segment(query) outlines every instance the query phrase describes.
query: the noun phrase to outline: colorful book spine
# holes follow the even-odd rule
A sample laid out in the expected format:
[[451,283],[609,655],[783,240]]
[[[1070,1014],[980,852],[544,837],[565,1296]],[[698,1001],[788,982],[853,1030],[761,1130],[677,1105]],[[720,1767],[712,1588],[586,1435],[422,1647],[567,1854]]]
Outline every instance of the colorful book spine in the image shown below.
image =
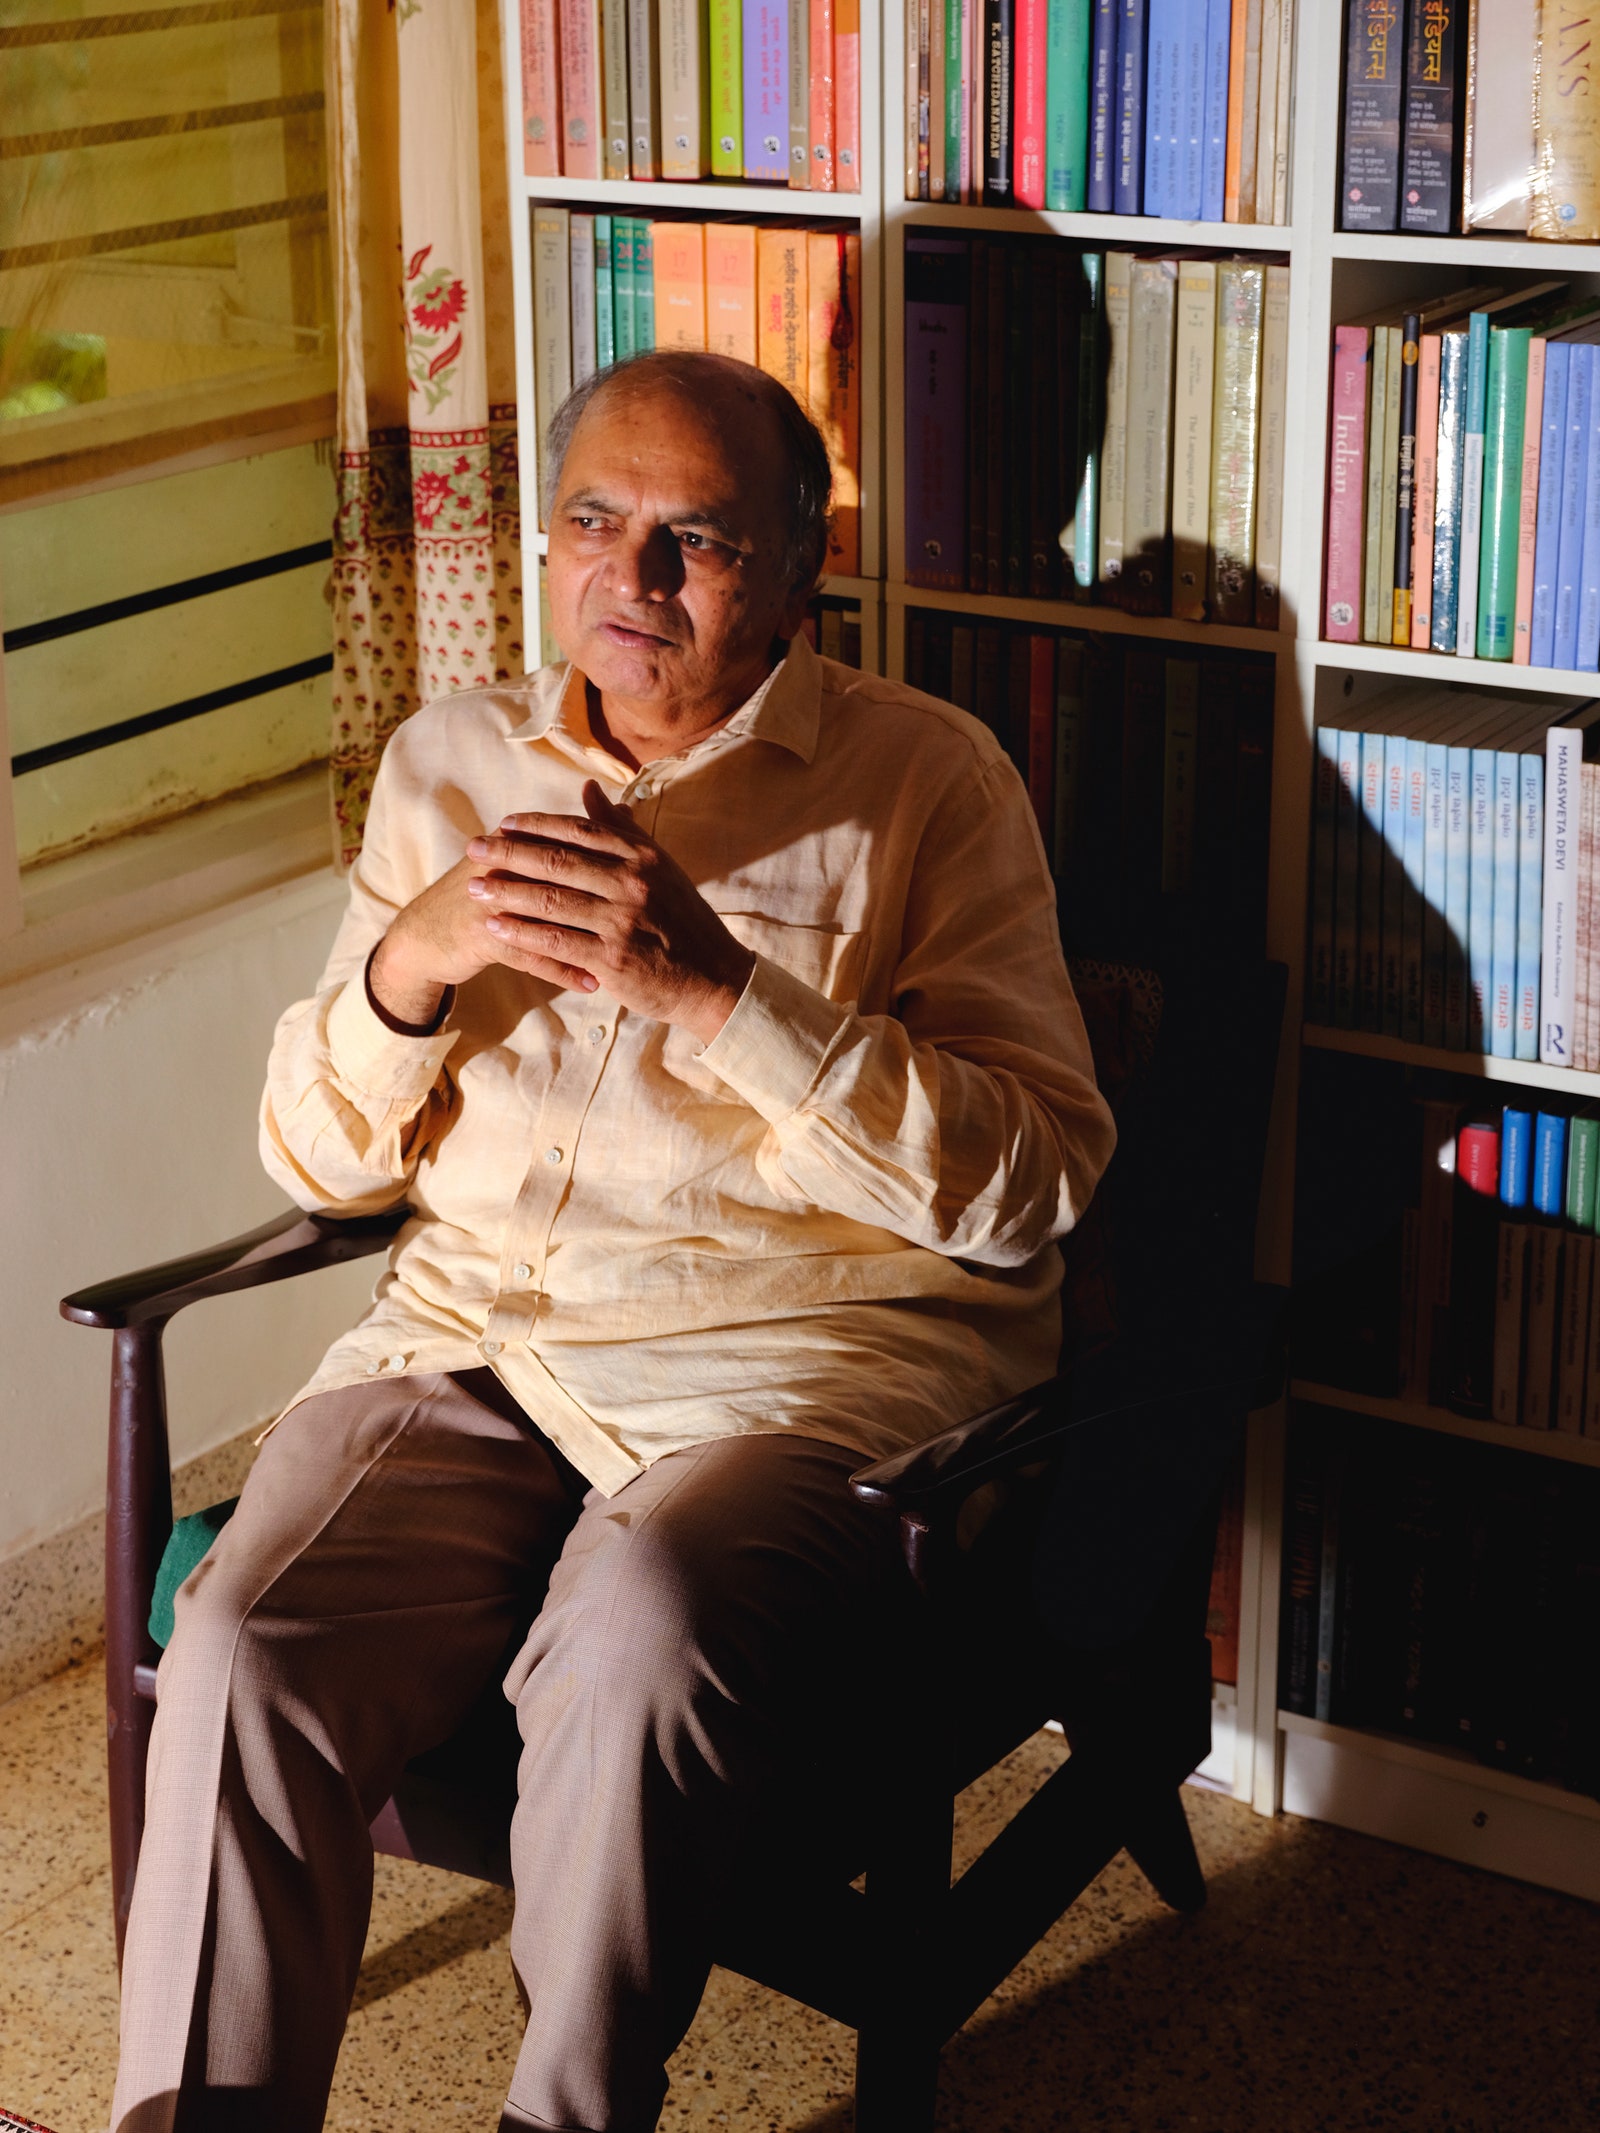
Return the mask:
[[604,177],[609,181],[627,180],[630,173],[630,128],[628,60],[627,0],[600,0],[601,33],[603,152]]
[[835,150],[838,190],[846,193],[861,191],[861,113],[860,0],[835,0],[834,16]]
[[1092,0],[1048,0],[1045,142],[1045,207],[1052,211],[1083,211],[1088,198],[1089,73]]
[[1418,408],[1418,379],[1420,316],[1414,312],[1405,315],[1401,328],[1398,421],[1397,477],[1392,585],[1391,642],[1398,646],[1409,646],[1411,634],[1412,584]]
[[661,166],[664,181],[696,182],[710,171],[709,108],[709,18],[699,0],[660,0],[659,46],[661,85]]
[[[1239,101],[1240,118],[1237,192],[1238,204],[1237,221],[1248,224],[1257,222],[1257,152],[1259,96],[1262,55],[1262,0],[1244,0],[1242,77]],[[1230,164],[1232,156],[1232,120],[1230,114]]]
[[1490,1048],[1495,859],[1495,750],[1476,746],[1470,751],[1469,816],[1470,873],[1467,935],[1468,999],[1467,1050],[1486,1054]]
[[1501,1117],[1499,1201],[1491,1406],[1494,1421],[1515,1428],[1519,1421],[1526,1298],[1529,1227],[1526,1218],[1530,1194],[1533,1141],[1533,1115],[1507,1106]]
[[657,120],[660,101],[659,18],[656,0],[627,0],[631,177],[636,181],[648,181],[660,178],[660,147]]
[[1017,205],[1041,210],[1045,206],[1045,158],[1047,114],[1048,0],[1015,0],[1013,62],[1013,199]]
[[1178,283],[1173,430],[1172,566],[1172,614],[1181,619],[1203,621],[1206,612],[1212,524],[1213,412],[1222,399],[1213,389],[1219,339],[1217,313],[1217,261],[1193,259],[1180,262]]
[[1520,876],[1519,812],[1520,756],[1511,750],[1498,750],[1494,752],[1493,827],[1493,865],[1490,984],[1488,998],[1486,1051],[1494,1058],[1514,1058],[1517,1005],[1518,900]]
[[744,173],[743,132],[742,0],[709,0],[709,79],[712,173],[715,177],[741,179]]
[[964,242],[915,234],[908,234],[905,249],[906,572],[909,583],[956,591],[963,589],[965,518],[961,457],[954,447],[966,415],[965,367],[968,258]]
[[1241,170],[1244,124],[1244,96],[1249,0],[1230,0],[1228,38],[1229,48],[1225,134],[1223,205],[1222,220],[1237,224],[1241,219]]
[[1517,839],[1516,989],[1513,1057],[1520,1062],[1535,1063],[1539,1053],[1540,961],[1542,938],[1542,892],[1544,837],[1543,803],[1545,763],[1542,754],[1526,749],[1518,756]]
[[520,11],[522,76],[524,170],[530,176],[554,176],[560,173],[561,114],[560,109],[560,51],[554,0],[526,0]]
[[1361,636],[1363,553],[1363,516],[1366,485],[1366,404],[1371,335],[1366,327],[1339,325],[1334,331],[1331,395],[1332,405],[1327,524],[1327,551],[1324,638],[1337,642],[1357,642]]
[[1200,216],[1204,221],[1219,223],[1224,220],[1226,179],[1232,0],[1209,0],[1206,11],[1203,104],[1203,141]]
[[1389,371],[1388,340],[1390,329],[1381,325],[1372,331],[1366,395],[1367,439],[1362,575],[1361,641],[1389,643],[1387,580],[1383,573],[1382,550],[1385,527],[1384,492]]
[[753,225],[709,223],[705,226],[708,349],[754,364],[757,360],[756,299],[756,232]]
[[1383,412],[1383,442],[1376,583],[1376,641],[1389,645],[1393,639],[1396,540],[1400,479],[1401,390],[1404,378],[1402,326],[1397,325],[1379,329],[1375,337],[1375,349],[1381,341],[1386,367]]
[[1452,1213],[1449,1338],[1449,1405],[1461,1413],[1487,1417],[1492,1413],[1494,1294],[1497,1261],[1501,1124],[1498,1115],[1493,1121],[1475,1120],[1462,1125],[1456,1136],[1455,1192]]
[[613,311],[616,360],[620,362],[638,352],[637,328],[635,222],[632,217],[614,216],[612,220],[613,292]]
[[1529,220],[1529,237],[1546,241],[1593,242],[1600,238],[1600,75],[1596,69],[1592,15],[1576,0],[1544,0],[1538,16],[1538,54],[1535,66],[1534,133]]
[[596,346],[597,369],[607,369],[617,358],[615,319],[613,254],[613,217],[597,213],[593,220]]
[[1462,508],[1459,563],[1456,655],[1471,658],[1476,647],[1489,349],[1489,323],[1487,314],[1477,310],[1469,316],[1467,394],[1463,428]]
[[1406,43],[1406,70],[1399,223],[1405,232],[1446,236],[1454,234],[1461,191],[1461,158],[1465,127],[1461,124],[1464,84],[1461,78],[1466,46],[1463,0],[1412,0]]
[[1555,341],[1545,343],[1538,491],[1528,663],[1540,667],[1553,665],[1555,600],[1562,513],[1563,458],[1566,438],[1567,402],[1571,347],[1566,343]]
[[1579,343],[1570,347],[1559,529],[1557,548],[1551,664],[1572,669],[1577,661],[1578,617],[1588,505],[1587,492],[1591,414],[1594,399],[1597,349]]
[[829,571],[846,576],[860,575],[860,478],[861,346],[860,231],[821,230],[807,234],[807,404],[827,444],[833,473],[833,501],[827,563]]
[[1427,650],[1431,638],[1434,520],[1437,492],[1440,336],[1425,333],[1420,337],[1417,370],[1417,415],[1412,573],[1411,648]]
[[1120,8],[1117,0],[1092,0],[1088,127],[1088,212],[1111,213],[1114,205],[1114,179],[1117,145],[1117,74],[1116,59]]
[[574,211],[569,218],[569,267],[571,296],[572,386],[582,385],[597,369],[597,341],[594,216]]
[[757,359],[760,367],[784,385],[803,406],[806,398],[808,349],[807,231],[791,225],[757,229]]
[[1523,451],[1518,506],[1516,591],[1512,630],[1514,664],[1531,664],[1532,617],[1543,440],[1544,382],[1548,344],[1543,336],[1532,336],[1529,343],[1523,419]]
[[1145,79],[1143,105],[1143,213],[1154,216],[1178,216],[1180,189],[1178,169],[1181,114],[1182,42],[1185,0],[1148,0],[1145,36]]
[[787,0],[744,0],[742,17],[744,177],[753,182],[786,183],[789,175],[788,135],[789,69]]
[[1234,258],[1217,263],[1216,410],[1213,423],[1210,511],[1209,603],[1212,620],[1247,627],[1254,621],[1254,558],[1256,507],[1256,472],[1262,332],[1266,282],[1265,266]]
[[662,222],[654,224],[653,265],[653,303],[656,346],[704,350],[706,346],[706,294],[704,226],[697,222]]
[[1262,333],[1257,462],[1257,518],[1255,548],[1255,623],[1258,628],[1277,630],[1281,621],[1281,576],[1289,341],[1289,268],[1274,264],[1266,267]]
[[1334,939],[1337,855],[1340,822],[1339,733],[1335,728],[1317,727],[1315,737],[1313,811],[1313,861],[1306,1014],[1313,1025],[1328,1025],[1334,1021]]
[[1570,1067],[1575,1064],[1576,948],[1584,733],[1573,725],[1555,725],[1547,733],[1545,772],[1545,841],[1542,892],[1540,1060],[1547,1065]]
[[1423,899],[1422,1043],[1441,1049],[1445,1044],[1446,963],[1451,947],[1446,925],[1446,811],[1448,748],[1444,742],[1429,740],[1425,747]]
[[1362,826],[1360,733],[1342,728],[1334,734],[1338,765],[1338,829],[1336,849],[1333,977],[1335,1026],[1353,1029],[1360,1026],[1359,944],[1360,850]]
[[1142,151],[1144,131],[1146,0],[1118,0],[1116,147],[1113,184],[1113,212],[1136,215],[1142,212]]
[[1402,105],[1405,69],[1403,14],[1388,0],[1348,0],[1346,77],[1341,144],[1340,228],[1345,231],[1392,232],[1398,228]]
[[[1523,446],[1531,330],[1508,326],[1490,334],[1487,365],[1480,564],[1477,606],[1476,653],[1480,659],[1512,660],[1523,476]],[[1600,588],[1597,584],[1596,620],[1600,628]]]
[[602,142],[600,23],[598,0],[568,0],[559,9],[562,86],[562,165],[565,176],[599,181],[603,173]]
[[1173,199],[1186,219],[1200,219],[1204,212],[1204,179],[1206,140],[1207,35],[1210,0],[1188,0],[1183,20],[1179,56],[1177,153]]
[[1445,972],[1444,1043],[1447,1050],[1467,1050],[1470,1016],[1470,987],[1468,981],[1468,942],[1470,926],[1471,864],[1470,807],[1471,785],[1471,750],[1465,746],[1451,744],[1447,749],[1446,792],[1445,920],[1447,952]]
[[[787,182],[792,189],[810,190],[810,0],[786,0],[786,38]],[[930,94],[933,100],[930,118],[938,120],[938,157],[939,188],[931,197],[942,198],[943,142],[942,117],[943,57],[943,0],[938,0],[932,11],[937,61],[936,78],[930,78]]]
[[641,353],[651,350],[657,345],[654,293],[654,224],[647,219],[635,218],[633,224],[634,254],[634,299],[633,310],[635,350]]
[[963,115],[971,108],[964,77],[963,29],[965,18],[963,0],[942,0],[945,38],[944,105],[946,196],[951,201],[965,201],[969,198],[970,173],[963,168]]
[[1467,334],[1463,331],[1447,331],[1440,336],[1440,392],[1436,462],[1437,474],[1433,563],[1431,650],[1454,653],[1457,640],[1467,372],[1468,363]]

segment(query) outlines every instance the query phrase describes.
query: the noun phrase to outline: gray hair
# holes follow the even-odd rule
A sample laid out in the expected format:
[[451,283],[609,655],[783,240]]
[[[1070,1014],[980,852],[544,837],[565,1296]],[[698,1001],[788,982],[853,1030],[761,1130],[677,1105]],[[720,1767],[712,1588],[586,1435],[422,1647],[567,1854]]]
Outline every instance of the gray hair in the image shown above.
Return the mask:
[[756,392],[778,424],[787,473],[788,538],[783,562],[788,583],[809,588],[821,577],[826,557],[832,480],[826,445],[818,428],[794,396],[768,373],[732,357],[689,349],[656,349],[631,356],[591,375],[571,391],[552,416],[546,434],[541,483],[542,514],[548,520],[556,498],[567,452],[582,416],[595,401],[618,385],[645,385],[657,379],[696,394],[713,395],[735,383]]

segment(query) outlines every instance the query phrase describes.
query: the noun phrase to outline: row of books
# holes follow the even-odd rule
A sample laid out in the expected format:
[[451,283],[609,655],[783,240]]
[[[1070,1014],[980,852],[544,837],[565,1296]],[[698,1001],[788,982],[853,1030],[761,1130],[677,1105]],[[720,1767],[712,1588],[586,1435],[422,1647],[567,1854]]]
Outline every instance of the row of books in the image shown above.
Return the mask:
[[1593,1686],[1593,1653],[1600,1630],[1600,1475],[1544,1459],[1520,1459],[1507,1451],[1350,1417],[1323,1418],[1301,1411],[1291,1432],[1285,1508],[1280,1691],[1282,1707],[1305,1716],[1452,1747],[1504,1772],[1600,1794],[1600,1705]]
[[1162,960],[1172,953],[1222,941],[1243,959],[1263,953],[1275,665],[1269,657],[1199,652],[1172,653],[1117,638],[1011,626],[950,612],[912,609],[907,615],[906,678],[915,686],[974,714],[995,732],[1026,782],[1060,889],[1063,937],[1070,953]]
[[1507,294],[1488,284],[1340,325],[1334,332],[1324,635],[1543,667],[1600,670],[1600,304],[1552,280]]
[[521,0],[524,167],[531,177],[695,181],[709,176],[773,183],[826,192],[860,191],[860,0]]
[[1313,796],[1314,834],[1307,1009],[1311,1021],[1372,1031],[1415,1043],[1582,1070],[1600,1070],[1600,761],[1600,702],[1499,698],[1460,689],[1399,688],[1383,691],[1344,726],[1317,728]]
[[906,574],[910,583],[941,589],[1098,602],[1136,612],[1275,629],[1279,619],[1289,268],[1259,259],[1163,257],[1083,251],[1046,239],[957,238],[910,232],[905,249]]
[[1236,223],[1286,223],[1296,0],[906,0],[905,197]]
[[791,220],[774,227],[710,220],[653,221],[539,205],[535,210],[533,251],[535,390],[547,420],[574,386],[618,359],[657,347],[708,349],[754,363],[782,381],[818,423],[829,447],[835,485],[827,568],[846,577],[860,574],[860,236],[854,228],[809,229]]
[[1470,0],[1347,0],[1340,180],[1340,227],[1347,231],[1449,234],[1457,230],[1515,231],[1551,241],[1591,241],[1600,236],[1600,163],[1596,157],[1593,55],[1583,15],[1530,0]]

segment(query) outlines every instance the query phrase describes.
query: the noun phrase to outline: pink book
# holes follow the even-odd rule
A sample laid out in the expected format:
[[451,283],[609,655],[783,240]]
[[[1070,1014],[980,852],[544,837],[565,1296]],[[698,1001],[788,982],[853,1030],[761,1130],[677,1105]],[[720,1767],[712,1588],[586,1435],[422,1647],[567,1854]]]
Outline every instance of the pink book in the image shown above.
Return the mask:
[[837,190],[847,192],[861,191],[860,78],[860,0],[834,0],[834,129]]
[[527,176],[551,176],[560,175],[560,83],[555,0],[522,0],[520,19],[522,44],[524,161]]
[[1441,342],[1438,334],[1424,334],[1419,341],[1412,570],[1411,648],[1427,650],[1430,642],[1435,508],[1437,480],[1437,443]]
[[1324,637],[1331,642],[1358,642],[1361,626],[1367,394],[1371,331],[1365,327],[1341,325],[1334,328],[1327,523]]
[[810,0],[810,79],[809,126],[811,161],[809,184],[812,190],[832,192],[837,189],[835,157],[834,21],[834,0]]
[[597,182],[602,176],[600,25],[598,0],[562,0],[559,9],[561,65],[563,173],[568,176]]
[[1539,476],[1543,422],[1543,392],[1547,341],[1536,335],[1529,343],[1519,521],[1518,558],[1512,657],[1514,664],[1530,664],[1531,643],[1531,616],[1535,562]]
[[1045,201],[1044,178],[1048,0],[1016,0],[1013,55],[1014,75],[1014,104],[1013,127],[1014,155],[1013,195],[1018,205],[1043,211]]

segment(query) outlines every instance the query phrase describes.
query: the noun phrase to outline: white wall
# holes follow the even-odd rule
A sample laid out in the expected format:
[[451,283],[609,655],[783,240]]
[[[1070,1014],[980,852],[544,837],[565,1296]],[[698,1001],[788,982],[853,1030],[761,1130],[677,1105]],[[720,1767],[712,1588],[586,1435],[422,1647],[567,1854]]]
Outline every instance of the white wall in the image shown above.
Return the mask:
[[[159,940],[8,990],[0,1004],[0,1560],[86,1516],[102,1503],[111,1336],[61,1321],[57,1301],[68,1291],[226,1238],[265,1220],[286,1204],[256,1159],[256,1111],[271,1031],[282,1008],[312,988],[337,922],[344,891],[331,870],[173,930]],[[203,1305],[176,1318],[166,1339],[175,1460],[207,1450],[274,1412],[309,1375],[329,1341],[361,1312],[381,1262],[377,1259]]]

